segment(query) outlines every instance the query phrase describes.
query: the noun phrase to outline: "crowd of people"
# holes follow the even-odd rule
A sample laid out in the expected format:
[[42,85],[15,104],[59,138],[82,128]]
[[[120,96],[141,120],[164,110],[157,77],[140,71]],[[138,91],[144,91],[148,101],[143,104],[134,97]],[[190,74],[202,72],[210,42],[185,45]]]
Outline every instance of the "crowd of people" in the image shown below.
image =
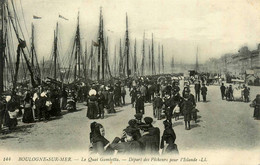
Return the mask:
[[[138,114],[138,113],[145,114],[145,103],[152,103],[153,107],[153,117],[160,120],[164,117],[172,124],[172,118],[178,120],[180,115],[184,115],[185,125],[185,129],[190,130],[190,120],[197,122],[197,116],[196,101],[194,95],[189,91],[191,91],[189,85],[185,86],[182,93],[182,97],[180,94],[180,87],[178,86],[178,82],[158,82],[140,79],[139,81],[132,81],[130,87],[129,87],[132,107],[135,108],[135,113]],[[116,82],[114,86],[108,86],[92,84],[89,91],[88,102],[87,101],[88,108],[86,116],[90,119],[104,118],[105,110],[107,110],[107,114],[112,113],[116,113],[115,107],[125,105],[125,97],[126,93],[125,84],[119,81],[120,82]],[[200,90],[203,97],[203,101],[206,101],[207,88],[203,85]],[[195,84],[195,89],[197,88]],[[200,85],[200,82],[197,83]]]
[[249,100],[250,92],[250,88],[248,87],[244,84],[242,85],[244,86],[240,86],[240,85],[234,88],[233,87],[231,84],[229,86],[225,86],[223,82],[222,85],[220,87],[221,94],[222,100],[233,101],[237,100],[247,102],[251,101]]
[[15,129],[18,124],[18,119],[20,116],[23,123],[30,123],[39,122],[43,121],[46,122],[53,118],[62,116],[61,110],[76,110],[76,95],[74,90],[65,89],[55,85],[49,86],[41,86],[30,90],[27,88],[19,88],[16,93],[8,93],[1,97],[0,104],[0,113],[1,111],[0,120],[0,126],[2,130],[2,125],[10,130]]
[[[149,154],[178,153],[177,145],[175,143],[176,136],[173,129],[172,123],[173,123],[172,119],[180,120],[179,116],[183,116],[186,131],[191,129],[191,120],[197,121],[197,112],[200,112],[196,107],[196,103],[199,99],[196,101],[195,97],[192,93],[189,85],[185,86],[181,95],[178,81],[167,81],[159,82],[140,79],[139,81],[133,81],[129,87],[129,94],[131,98],[131,102],[132,106],[135,110],[135,119],[130,119],[127,126],[123,131],[123,137],[116,137],[111,143],[105,138],[104,131],[104,127],[100,124],[95,122],[91,123],[91,131],[90,136],[91,152],[100,154],[125,153],[129,154],[141,152]],[[104,104],[107,100],[102,96],[107,89],[116,99],[116,88],[124,89],[124,85],[119,82],[113,88],[102,86],[98,88],[91,87],[89,94],[89,101],[87,116],[95,111],[97,118],[103,118],[104,115],[99,116],[97,112],[103,113],[103,107],[108,106],[108,113],[115,113],[114,108],[112,112],[110,104]],[[144,103],[152,103],[153,111],[153,116],[144,118],[144,122],[142,122],[142,118],[146,113]],[[155,118],[158,122],[163,119],[164,129],[162,137],[160,137],[160,129],[153,126],[152,124]],[[204,84],[199,89],[203,97],[203,101],[206,101],[207,89]],[[118,105],[114,100],[112,107],[122,105],[122,98]],[[104,101],[97,101],[102,97]],[[98,110],[101,104],[102,108]],[[198,80],[196,83],[201,84]],[[91,99],[91,97],[95,97],[95,99]],[[167,143],[167,147],[163,146]],[[125,97],[125,92],[122,93]]]

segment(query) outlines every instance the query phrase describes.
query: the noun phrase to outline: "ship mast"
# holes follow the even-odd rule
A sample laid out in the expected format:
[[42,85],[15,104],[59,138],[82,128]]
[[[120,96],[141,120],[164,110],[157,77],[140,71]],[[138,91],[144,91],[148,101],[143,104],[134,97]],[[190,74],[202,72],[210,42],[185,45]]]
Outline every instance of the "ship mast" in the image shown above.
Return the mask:
[[[34,31],[34,26],[32,22],[32,29],[31,44],[31,64],[32,68],[34,68],[36,74],[39,74],[36,76],[41,77],[41,73],[39,64],[35,48],[35,44],[34,37],[35,39],[34,35],[35,37],[34,33],[35,29]],[[36,61],[36,66],[35,64]]]
[[164,75],[164,53],[163,44],[162,46],[162,71]]
[[149,74],[151,74],[151,53],[150,44],[149,46],[149,56],[148,54],[149,60]]
[[121,44],[121,40],[120,38],[120,42],[119,55],[119,59],[120,57],[119,62],[119,71],[121,77],[123,74],[123,62],[122,51]]
[[108,54],[107,53],[104,43],[104,37],[103,33],[104,35],[103,30],[103,15],[101,15],[101,33],[100,31],[101,39],[101,45],[98,46],[101,46],[102,52],[102,79],[104,82],[105,76],[105,65],[106,67],[105,63],[106,64],[105,60],[106,62],[106,57],[104,57]]
[[99,82],[100,78],[100,62],[101,58],[100,60],[101,56],[101,48],[100,50],[101,42],[101,36],[102,38],[101,33],[101,27],[102,13],[102,8],[100,8],[100,15],[99,26],[99,30],[98,45],[98,66],[97,70],[98,68],[97,73],[97,79]]
[[197,46],[196,59],[196,63],[195,70],[197,74],[199,68],[198,63],[198,46]]
[[160,58],[160,43],[158,46],[158,65],[159,63],[158,68],[158,74],[160,74],[160,66],[161,68],[160,63],[161,59]]
[[114,75],[116,78],[117,67],[116,66],[117,64],[116,59],[117,61],[116,54],[116,46],[115,44],[114,55]]
[[153,37],[153,32],[152,35],[152,51],[151,49],[152,53],[152,75],[156,74],[155,73],[154,59],[154,50]]
[[88,77],[87,70],[87,65],[88,67],[87,60],[88,60],[87,57],[88,59],[87,52],[87,41],[85,44],[85,54],[84,52],[85,55],[84,60],[84,64],[83,69],[84,67],[84,72],[85,82],[87,79],[87,75]]
[[93,65],[94,61],[93,52],[93,44],[91,44],[91,48],[90,57],[91,62],[90,60],[91,64],[90,69],[90,76],[92,80],[93,78]]
[[76,63],[75,67],[76,71],[75,69],[75,74],[78,72],[78,75],[74,75],[76,76],[74,78],[75,81],[77,76],[80,78],[81,74],[81,66],[80,68],[81,62],[81,50],[80,35],[79,20],[79,13],[78,11],[77,25],[76,40],[76,50],[75,57]]
[[[104,62],[106,67],[105,69],[106,75],[108,71],[109,77],[110,79],[112,77],[110,67],[108,56],[108,36],[107,38],[106,48],[105,52],[104,57],[105,55],[104,59],[105,58]],[[103,80],[104,82],[104,79]]]
[[106,51],[104,43],[103,28],[103,21],[102,8],[100,8],[100,18],[99,29],[98,46],[98,68],[97,79],[99,82],[100,78],[100,64],[102,59],[102,65],[101,63],[102,71],[102,79],[104,82],[105,74],[105,62]]
[[171,63],[172,72],[173,74],[174,64],[174,57],[173,55]]
[[125,47],[126,59],[126,63],[127,67],[126,70],[127,74],[127,78],[129,78],[130,71],[129,68],[129,43],[128,28],[128,17],[126,13],[126,34]]
[[54,78],[56,81],[57,77],[57,48],[58,36],[57,38],[58,32],[58,22],[56,25],[56,30],[54,30],[54,55],[53,53],[54,57]]
[[137,69],[137,65],[136,52],[136,40],[135,38],[134,51],[134,62],[133,60],[134,64],[134,72],[136,75]]
[[145,67],[144,69],[145,61],[145,33],[144,31],[143,38],[143,47],[142,54],[143,52],[142,57],[142,59],[141,72],[142,77],[145,73],[145,69],[144,71]]
[[31,40],[32,38],[31,47],[31,64],[33,68],[34,66],[34,27],[33,22],[31,26],[32,26],[32,35],[31,38],[32,36]]

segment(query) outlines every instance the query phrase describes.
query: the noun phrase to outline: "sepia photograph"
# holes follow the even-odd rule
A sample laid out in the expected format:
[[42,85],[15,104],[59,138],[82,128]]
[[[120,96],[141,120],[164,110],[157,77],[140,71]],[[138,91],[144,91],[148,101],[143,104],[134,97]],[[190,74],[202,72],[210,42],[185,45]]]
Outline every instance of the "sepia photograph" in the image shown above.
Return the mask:
[[182,164],[223,165],[237,164],[260,165],[260,0],[107,0],[0,0],[0,164],[29,165],[48,165],[69,164],[76,165],[93,164],[115,164],[124,165],[139,164],[146,165]]

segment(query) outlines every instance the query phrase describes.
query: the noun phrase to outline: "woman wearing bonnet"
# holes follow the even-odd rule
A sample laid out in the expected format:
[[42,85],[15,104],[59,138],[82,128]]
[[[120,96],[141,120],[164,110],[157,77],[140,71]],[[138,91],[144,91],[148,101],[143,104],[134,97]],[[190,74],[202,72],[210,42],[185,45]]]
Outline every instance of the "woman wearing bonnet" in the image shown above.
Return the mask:
[[96,122],[92,122],[90,126],[91,130],[90,135],[90,142],[91,146],[90,149],[93,154],[101,154],[99,155],[113,153],[113,151],[110,147],[109,141],[103,136],[105,136],[105,132],[104,127],[100,124]]

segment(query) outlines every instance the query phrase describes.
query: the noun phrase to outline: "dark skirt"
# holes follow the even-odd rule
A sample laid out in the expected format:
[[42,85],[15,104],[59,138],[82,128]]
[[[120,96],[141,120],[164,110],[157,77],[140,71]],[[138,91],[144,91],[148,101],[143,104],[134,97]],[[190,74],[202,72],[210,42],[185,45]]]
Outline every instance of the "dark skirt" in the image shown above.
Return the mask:
[[97,118],[98,110],[97,105],[94,103],[89,103],[88,106],[87,117],[90,119],[96,119]]
[[49,112],[50,115],[53,116],[60,116],[61,115],[61,111],[60,104],[58,100],[54,100],[56,101],[52,101],[52,106],[50,111]]
[[17,118],[12,118],[14,119],[10,118],[10,116],[8,112],[7,112],[5,116],[5,125],[11,130],[15,128],[17,126],[18,122],[17,123]]
[[24,111],[23,117],[22,121],[25,123],[30,123],[34,122],[33,114],[32,109],[33,108],[25,108]]
[[61,108],[62,110],[66,109],[67,102],[67,98],[63,97],[61,99]]
[[253,117],[257,119],[260,119],[260,107],[256,107],[254,110],[254,112]]

